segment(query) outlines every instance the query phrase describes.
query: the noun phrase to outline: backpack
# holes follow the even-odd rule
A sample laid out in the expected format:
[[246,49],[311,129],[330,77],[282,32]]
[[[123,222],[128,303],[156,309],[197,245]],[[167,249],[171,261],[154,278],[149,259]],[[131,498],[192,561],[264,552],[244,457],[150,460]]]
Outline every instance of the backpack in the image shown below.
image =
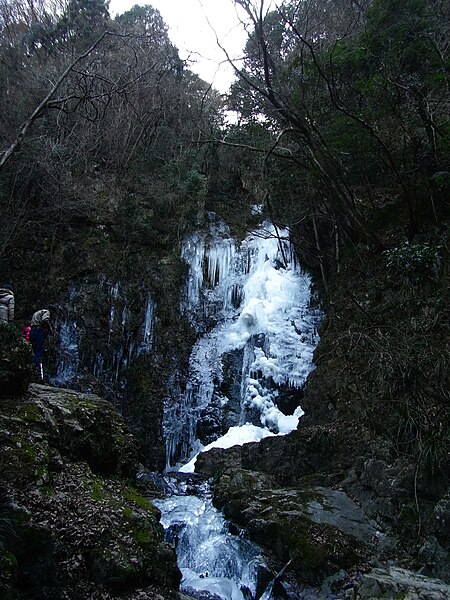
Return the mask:
[[22,335],[25,339],[26,341],[30,342],[30,338],[31,326],[29,325],[25,326],[24,326],[22,330]]

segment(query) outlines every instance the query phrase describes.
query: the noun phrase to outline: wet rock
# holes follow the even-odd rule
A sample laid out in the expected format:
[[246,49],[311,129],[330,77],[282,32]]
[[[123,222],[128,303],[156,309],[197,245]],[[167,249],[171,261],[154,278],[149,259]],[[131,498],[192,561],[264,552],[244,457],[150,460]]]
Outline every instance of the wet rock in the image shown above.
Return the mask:
[[237,350],[223,354],[222,359],[222,379],[219,387],[219,382],[216,382],[219,389],[214,392],[212,399],[208,406],[203,410],[197,423],[196,434],[199,440],[206,445],[225,434],[229,428],[238,425],[241,411],[241,394],[243,355],[243,350]]
[[344,492],[321,487],[300,488],[279,488],[274,486],[274,480],[270,476],[240,469],[223,474],[216,483],[214,499],[215,505],[223,510],[225,516],[246,529],[255,542],[272,550],[282,562],[292,559],[292,566],[303,581],[314,585],[341,568],[347,569],[373,554],[377,539],[377,533],[363,513]]
[[445,549],[450,550],[450,493],[447,493],[436,505],[434,509],[433,519],[434,523],[434,532],[439,542]]
[[220,437],[226,432],[223,416],[224,408],[228,402],[226,398],[216,394],[214,395],[210,404],[201,412],[196,429],[196,436],[205,446]]
[[440,579],[446,582],[450,582],[450,555],[448,551],[441,546],[435,536],[429,536],[419,550],[418,555],[419,560],[423,563],[423,567],[419,570],[423,574]]
[[220,387],[220,392],[229,400],[224,411],[223,420],[226,432],[230,427],[238,424],[241,408],[241,395],[242,371],[244,351],[242,349],[232,351],[224,354],[222,358],[223,372],[223,378]]
[[450,596],[450,586],[441,581],[422,576],[416,573],[404,569],[391,567],[387,569],[375,569],[363,575],[357,593],[356,598],[360,600],[389,599],[407,598],[409,600],[447,600]]
[[191,598],[197,600],[220,600],[223,598],[222,597],[203,590],[196,590],[192,588],[188,587],[184,589],[185,593],[189,594],[189,598]]

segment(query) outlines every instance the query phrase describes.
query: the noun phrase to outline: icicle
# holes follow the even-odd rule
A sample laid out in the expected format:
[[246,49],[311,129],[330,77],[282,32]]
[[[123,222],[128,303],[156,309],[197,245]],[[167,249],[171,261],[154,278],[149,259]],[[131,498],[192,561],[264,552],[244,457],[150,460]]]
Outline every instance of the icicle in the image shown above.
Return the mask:
[[116,301],[118,296],[119,288],[119,284],[118,283],[111,285],[110,290],[111,303],[110,307],[109,328],[108,342],[110,343],[113,330],[114,323],[116,310]]
[[191,314],[198,306],[200,301],[200,292],[203,282],[203,262],[205,250],[205,244],[203,236],[198,234],[194,234],[185,241],[182,247],[182,259],[189,264],[189,272],[184,294],[185,297],[183,309]]
[[59,350],[57,360],[56,376],[51,380],[54,385],[65,385],[76,377],[78,372],[79,360],[77,324],[72,314],[73,310],[72,304],[77,295],[77,289],[73,285],[69,290],[69,307],[67,316],[60,328],[59,337]]
[[235,253],[235,245],[233,240],[228,239],[219,241],[207,249],[208,271],[208,277],[211,287],[214,287],[219,284],[228,277],[233,261]]
[[98,353],[95,358],[94,364],[93,367],[93,373],[95,377],[98,377],[102,375],[104,370],[104,358],[102,354]]
[[146,352],[150,352],[152,347],[153,339],[153,329],[154,321],[155,305],[150,293],[148,293],[144,320],[142,332],[142,339],[138,353]]

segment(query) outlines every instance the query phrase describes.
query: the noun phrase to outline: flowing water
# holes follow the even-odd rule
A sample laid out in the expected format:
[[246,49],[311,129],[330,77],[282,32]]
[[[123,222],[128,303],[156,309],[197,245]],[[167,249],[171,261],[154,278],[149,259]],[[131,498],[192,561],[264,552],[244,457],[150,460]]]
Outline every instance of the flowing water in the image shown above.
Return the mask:
[[230,533],[228,525],[221,513],[213,507],[207,486],[202,490],[197,490],[197,494],[183,494],[179,485],[177,493],[166,499],[154,501],[162,512],[161,522],[166,530],[167,540],[175,545],[178,559],[178,564],[183,574],[182,588],[186,593],[196,590],[208,592],[216,597],[231,600],[242,600],[255,597],[256,593],[258,571],[262,564],[259,548],[243,536]]
[[[303,412],[298,402],[306,378],[313,369],[313,352],[318,340],[317,327],[321,312],[311,307],[311,284],[309,276],[302,270],[290,244],[288,230],[277,230],[271,223],[265,222],[239,245],[230,237],[226,227],[211,218],[209,233],[188,236],[183,245],[182,256],[190,267],[181,307],[199,334],[190,358],[189,381],[178,402],[165,407],[164,431],[167,442],[167,469],[188,473],[194,472],[197,453],[215,447],[224,448],[273,436],[286,434],[296,428]],[[183,590],[205,590],[224,600],[245,600],[255,598],[258,574],[261,562],[258,548],[242,536],[232,535],[221,514],[213,508],[207,486],[193,495],[178,486],[168,499],[157,501],[168,537],[176,546],[179,565],[183,574]],[[264,597],[271,597],[269,588]]]

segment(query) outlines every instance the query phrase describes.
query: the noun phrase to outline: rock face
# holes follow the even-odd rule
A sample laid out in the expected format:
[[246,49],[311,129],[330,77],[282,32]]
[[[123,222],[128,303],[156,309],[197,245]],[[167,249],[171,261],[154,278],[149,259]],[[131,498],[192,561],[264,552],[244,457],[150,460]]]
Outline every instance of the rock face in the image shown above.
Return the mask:
[[450,586],[443,584],[443,582],[425,577],[404,569],[396,568],[385,569],[375,569],[362,576],[361,582],[357,590],[357,594],[356,598],[362,600],[385,599],[404,598],[408,600],[448,600],[450,592]]
[[95,592],[107,599],[126,592],[128,598],[139,597],[138,589],[145,589],[148,598],[175,598],[181,577],[173,549],[163,542],[163,529],[159,522],[159,511],[132,483],[138,462],[137,448],[122,419],[110,403],[96,396],[31,384],[28,395],[20,399],[4,399],[1,404],[0,429],[0,451],[2,456],[0,529],[2,572],[0,583],[0,597],[37,598],[91,598]]

